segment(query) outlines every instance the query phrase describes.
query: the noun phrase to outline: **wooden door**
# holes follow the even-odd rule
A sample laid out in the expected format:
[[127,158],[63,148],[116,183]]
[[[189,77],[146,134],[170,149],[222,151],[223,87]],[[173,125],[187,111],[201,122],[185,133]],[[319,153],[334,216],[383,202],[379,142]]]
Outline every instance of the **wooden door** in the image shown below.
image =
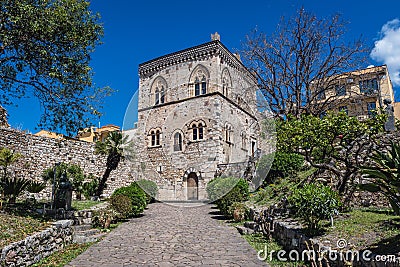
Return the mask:
[[190,200],[197,200],[198,198],[198,178],[196,174],[194,173],[190,173],[187,179],[187,199]]

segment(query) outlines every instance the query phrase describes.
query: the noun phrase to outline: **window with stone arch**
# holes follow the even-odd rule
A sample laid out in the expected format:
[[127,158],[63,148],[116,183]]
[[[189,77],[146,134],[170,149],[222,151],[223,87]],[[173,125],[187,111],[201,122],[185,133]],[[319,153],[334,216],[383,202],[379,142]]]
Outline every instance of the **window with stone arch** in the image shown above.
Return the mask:
[[180,132],[176,132],[174,135],[174,151],[182,151],[183,149],[183,145],[182,134]]
[[226,67],[222,72],[222,94],[226,96],[228,96],[228,91],[229,93],[230,88],[232,88],[232,83],[230,74],[228,69]]
[[232,126],[228,123],[226,123],[224,129],[224,138],[226,142],[231,143]]
[[204,139],[204,129],[206,125],[204,125],[206,124],[202,121],[198,122],[194,122],[191,124],[192,134],[192,139],[193,141],[202,140]]
[[166,81],[163,77],[159,76],[154,80],[152,85],[151,87],[151,91],[154,95],[154,105],[164,104],[166,100],[166,93],[167,85]]
[[194,91],[191,95],[197,96],[206,94],[208,90],[208,86],[209,74],[208,69],[201,65],[198,65],[193,71],[190,78],[190,82],[194,87]]
[[161,131],[158,129],[153,129],[149,131],[150,141],[150,147],[160,146],[161,144]]

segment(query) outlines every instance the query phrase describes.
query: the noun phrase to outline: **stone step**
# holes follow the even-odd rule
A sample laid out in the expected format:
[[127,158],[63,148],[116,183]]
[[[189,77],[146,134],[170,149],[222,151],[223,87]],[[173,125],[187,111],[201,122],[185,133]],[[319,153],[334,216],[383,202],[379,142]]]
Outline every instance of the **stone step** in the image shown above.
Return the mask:
[[85,243],[95,242],[97,241],[107,234],[102,232],[97,234],[89,236],[81,235],[74,235],[73,240],[74,243],[82,244]]
[[91,229],[87,230],[74,232],[74,235],[88,236],[92,236],[97,234],[101,232],[97,229]]
[[92,229],[92,226],[89,224],[85,224],[81,225],[74,225],[73,228],[75,232],[83,231]]

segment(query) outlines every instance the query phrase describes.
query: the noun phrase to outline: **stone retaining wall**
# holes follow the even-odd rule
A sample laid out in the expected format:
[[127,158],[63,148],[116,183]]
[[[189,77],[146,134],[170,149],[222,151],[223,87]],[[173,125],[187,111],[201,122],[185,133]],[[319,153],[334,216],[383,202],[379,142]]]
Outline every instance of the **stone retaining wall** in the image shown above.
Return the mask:
[[[381,261],[367,261],[364,259],[373,259],[376,255],[372,253],[366,252],[366,257],[363,256],[364,251],[358,251],[352,250],[346,246],[342,248],[338,248],[340,240],[335,240],[339,243],[332,244],[328,241],[322,243],[318,240],[307,237],[302,230],[303,228],[297,221],[285,216],[271,216],[269,209],[258,209],[250,208],[250,218],[254,223],[248,222],[244,225],[250,226],[252,230],[237,229],[241,232],[246,233],[256,232],[269,234],[288,252],[280,257],[289,259],[289,252],[295,259],[298,255],[298,259],[307,258],[307,255],[301,256],[308,251],[314,251],[316,258],[325,258],[322,262],[322,266],[333,266],[376,267],[400,267],[400,251],[395,257],[395,262]],[[352,262],[346,262],[345,259],[351,259],[352,255],[356,259]],[[276,251],[273,257],[276,258],[278,252]],[[325,264],[329,261],[329,265]],[[268,257],[271,252],[268,252]]]
[[[96,177],[102,176],[106,166],[106,157],[94,154],[94,143],[76,140],[57,139],[33,135],[9,128],[0,128],[0,147],[6,147],[21,154],[24,158],[11,166],[11,167],[19,177],[29,178],[37,181],[41,181],[41,174],[45,169],[54,167],[56,163],[62,162],[80,165],[85,174],[92,174]],[[128,161],[122,161],[117,169],[112,171],[108,182],[108,186],[104,193],[109,194],[117,188],[130,184],[136,177],[132,163]],[[51,190],[49,186],[38,198],[50,199]]]
[[8,266],[12,267],[21,266],[28,266],[33,264],[61,249],[68,244],[72,243],[73,229],[72,231],[73,220],[61,220],[53,223],[53,226],[42,231],[27,237],[23,240],[16,242],[6,246],[0,250],[0,266]]

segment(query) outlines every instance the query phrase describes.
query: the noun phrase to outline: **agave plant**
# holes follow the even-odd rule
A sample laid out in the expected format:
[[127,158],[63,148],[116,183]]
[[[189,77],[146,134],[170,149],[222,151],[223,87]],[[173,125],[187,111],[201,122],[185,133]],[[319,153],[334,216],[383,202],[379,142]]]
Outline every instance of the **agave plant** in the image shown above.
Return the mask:
[[400,215],[400,146],[396,144],[392,143],[390,151],[384,152],[378,151],[373,154],[370,158],[375,162],[375,166],[362,167],[362,171],[366,176],[366,177],[371,179],[368,183],[359,185],[360,189],[371,192],[380,192],[387,197],[390,204],[396,215]]
[[1,180],[3,191],[4,196],[7,198],[9,203],[14,203],[16,202],[16,198],[30,185],[31,181],[27,179],[23,178],[13,177],[6,177]]

